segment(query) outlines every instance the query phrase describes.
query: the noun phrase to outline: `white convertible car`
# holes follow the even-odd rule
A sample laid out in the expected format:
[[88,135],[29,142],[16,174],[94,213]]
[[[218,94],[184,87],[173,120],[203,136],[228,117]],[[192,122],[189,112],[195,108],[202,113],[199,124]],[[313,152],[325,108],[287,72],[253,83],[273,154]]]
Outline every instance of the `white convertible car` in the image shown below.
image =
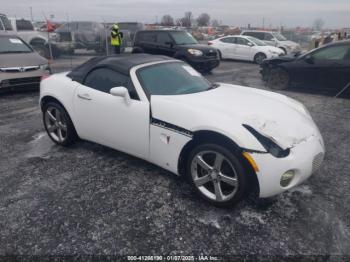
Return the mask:
[[68,146],[78,138],[95,142],[127,153],[146,160],[164,168],[178,175],[185,175],[195,190],[205,199],[218,206],[232,205],[241,199],[248,190],[253,187],[257,188],[260,197],[269,197],[287,190],[301,183],[320,167],[324,154],[324,143],[319,131],[307,110],[302,104],[283,95],[256,89],[226,84],[212,84],[186,63],[166,57],[141,54],[94,58],[70,72],[55,74],[41,82],[40,102],[45,127],[50,138],[59,145]]

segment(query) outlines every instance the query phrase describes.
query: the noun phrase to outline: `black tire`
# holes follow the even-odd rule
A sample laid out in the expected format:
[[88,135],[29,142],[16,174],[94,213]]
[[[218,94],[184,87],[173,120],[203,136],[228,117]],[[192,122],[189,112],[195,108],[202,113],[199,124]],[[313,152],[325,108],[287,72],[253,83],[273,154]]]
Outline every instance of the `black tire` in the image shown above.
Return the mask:
[[[186,166],[186,177],[196,193],[202,198],[213,205],[221,207],[228,207],[237,204],[241,199],[247,189],[247,180],[248,178],[245,174],[243,164],[235,154],[231,151],[222,146],[215,144],[211,144],[202,144],[195,146],[189,155]],[[210,180],[201,186],[196,184],[199,178],[203,179],[207,176],[208,172],[199,165],[196,162],[198,155],[203,154],[203,158],[212,169],[211,170]],[[231,194],[230,193],[226,196],[222,193],[223,198],[221,199],[217,197],[215,183],[219,183],[220,192],[224,193],[233,190]],[[221,176],[223,173],[225,178],[236,179],[237,183],[236,186],[232,185],[226,183]],[[215,167],[216,159],[218,155],[225,157],[221,165],[218,169]],[[201,177],[197,177],[198,173],[204,170],[205,174]],[[211,154],[214,158],[210,159]],[[225,169],[225,173],[221,171]],[[230,169],[234,172],[229,172]],[[204,152],[210,152],[208,153],[202,153]],[[216,172],[216,175],[212,174]]]
[[268,57],[263,53],[259,53],[257,54],[256,54],[254,58],[254,62],[259,65],[263,63],[262,62]]
[[275,68],[277,69],[271,69],[267,77],[267,86],[272,89],[279,90],[284,90],[288,88],[290,84],[290,77],[288,72],[280,68]]
[[[52,141],[57,144],[66,147],[71,145],[76,142],[78,137],[74,126],[68,113],[67,112],[59,103],[55,102],[49,102],[43,105],[43,121],[45,128],[46,131]],[[57,118],[57,111],[59,112],[61,121],[61,124],[66,126],[66,131],[64,131],[64,135],[60,135],[65,137],[62,141],[58,140],[59,135],[58,134],[58,129],[55,130],[57,131],[53,131],[49,128],[56,126],[57,129],[57,126],[51,118],[52,124],[48,123],[47,117],[48,118],[50,118],[48,113],[49,112],[47,111],[52,109],[57,110],[55,116],[56,120]],[[55,134],[52,133],[54,132]]]

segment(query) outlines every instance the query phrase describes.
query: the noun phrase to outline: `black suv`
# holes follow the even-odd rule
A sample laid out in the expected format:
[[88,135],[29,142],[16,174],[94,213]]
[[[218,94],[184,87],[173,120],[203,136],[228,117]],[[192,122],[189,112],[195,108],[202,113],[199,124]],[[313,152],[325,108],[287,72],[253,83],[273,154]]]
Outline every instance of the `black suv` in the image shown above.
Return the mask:
[[143,31],[138,31],[135,36],[134,42],[133,53],[144,53],[169,56],[178,59],[183,60],[202,73],[206,73],[219,66],[220,62],[219,55],[216,49],[208,46],[199,44],[193,37],[191,34],[185,31],[175,30],[145,30]]

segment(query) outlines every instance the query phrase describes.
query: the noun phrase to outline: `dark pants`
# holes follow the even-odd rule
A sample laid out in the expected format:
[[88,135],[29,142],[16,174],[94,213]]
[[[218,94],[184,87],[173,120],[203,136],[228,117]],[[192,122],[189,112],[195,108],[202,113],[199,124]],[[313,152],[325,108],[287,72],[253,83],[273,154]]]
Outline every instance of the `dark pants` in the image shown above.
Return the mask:
[[114,46],[114,54],[120,54],[121,52],[120,46]]

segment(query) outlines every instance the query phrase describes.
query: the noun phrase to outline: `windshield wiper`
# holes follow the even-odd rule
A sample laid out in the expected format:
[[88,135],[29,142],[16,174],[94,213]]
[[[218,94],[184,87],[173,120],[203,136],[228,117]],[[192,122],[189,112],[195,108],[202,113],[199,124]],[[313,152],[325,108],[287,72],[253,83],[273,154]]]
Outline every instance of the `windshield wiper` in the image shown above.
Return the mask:
[[220,85],[217,83],[212,83],[209,87],[209,88],[206,89],[209,90],[210,90],[218,88]]

